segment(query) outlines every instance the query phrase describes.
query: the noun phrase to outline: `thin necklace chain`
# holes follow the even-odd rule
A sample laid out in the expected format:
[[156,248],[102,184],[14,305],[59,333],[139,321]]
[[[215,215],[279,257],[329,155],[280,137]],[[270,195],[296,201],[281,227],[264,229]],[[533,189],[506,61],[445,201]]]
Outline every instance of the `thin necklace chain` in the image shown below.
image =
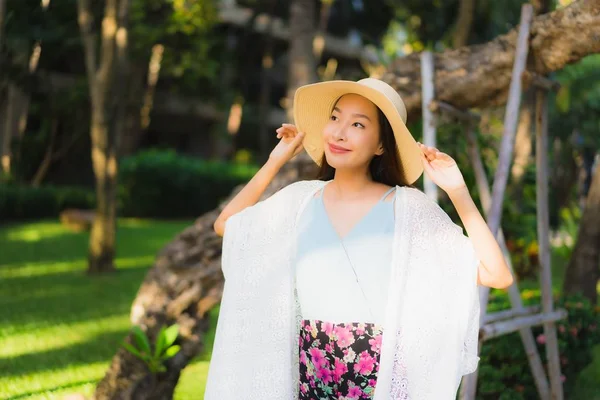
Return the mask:
[[372,311],[367,297],[360,283],[355,269],[351,260],[349,256],[346,248],[343,242],[343,239],[340,238],[340,242],[343,248],[349,263],[355,276],[356,282],[359,288],[360,289],[372,319],[374,323],[375,322],[374,315]]

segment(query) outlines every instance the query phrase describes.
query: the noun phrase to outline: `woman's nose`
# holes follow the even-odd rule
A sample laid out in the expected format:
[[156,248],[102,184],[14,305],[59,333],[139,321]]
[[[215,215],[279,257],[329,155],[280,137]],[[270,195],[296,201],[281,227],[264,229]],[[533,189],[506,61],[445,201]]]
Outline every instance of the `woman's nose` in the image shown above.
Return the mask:
[[333,133],[333,136],[335,140],[345,139],[345,128],[340,126],[341,127],[336,127]]

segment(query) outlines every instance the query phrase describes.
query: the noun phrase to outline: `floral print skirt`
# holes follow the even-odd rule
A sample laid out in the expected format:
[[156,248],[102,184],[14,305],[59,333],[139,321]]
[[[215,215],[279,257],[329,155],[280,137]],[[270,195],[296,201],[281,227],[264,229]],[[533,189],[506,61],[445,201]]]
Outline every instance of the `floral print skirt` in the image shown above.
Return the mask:
[[299,343],[300,376],[299,383],[299,399],[334,399],[338,400],[361,399],[373,399],[379,366],[382,336],[382,326],[370,323],[334,323],[316,320],[303,320],[300,328]]

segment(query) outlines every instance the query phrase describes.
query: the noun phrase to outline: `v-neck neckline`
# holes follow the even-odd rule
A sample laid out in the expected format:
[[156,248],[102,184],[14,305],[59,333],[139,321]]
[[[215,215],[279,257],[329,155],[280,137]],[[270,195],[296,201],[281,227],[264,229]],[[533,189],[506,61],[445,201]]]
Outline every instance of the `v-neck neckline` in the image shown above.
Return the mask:
[[319,201],[328,223],[331,229],[337,237],[341,242],[345,242],[347,239],[358,227],[373,211],[379,204],[384,202],[386,197],[391,193],[391,188],[372,206],[370,208],[357,222],[356,221],[347,233],[343,236],[341,236],[335,227],[330,217],[325,205],[324,200],[324,190],[331,180],[326,182],[320,190]]

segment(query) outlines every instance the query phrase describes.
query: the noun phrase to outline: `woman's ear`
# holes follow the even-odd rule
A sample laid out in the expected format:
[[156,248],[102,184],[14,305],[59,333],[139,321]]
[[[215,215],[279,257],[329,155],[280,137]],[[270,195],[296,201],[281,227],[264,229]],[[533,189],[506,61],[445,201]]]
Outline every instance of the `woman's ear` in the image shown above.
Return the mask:
[[383,145],[380,145],[377,150],[375,154],[377,155],[381,155],[385,152],[384,151]]

